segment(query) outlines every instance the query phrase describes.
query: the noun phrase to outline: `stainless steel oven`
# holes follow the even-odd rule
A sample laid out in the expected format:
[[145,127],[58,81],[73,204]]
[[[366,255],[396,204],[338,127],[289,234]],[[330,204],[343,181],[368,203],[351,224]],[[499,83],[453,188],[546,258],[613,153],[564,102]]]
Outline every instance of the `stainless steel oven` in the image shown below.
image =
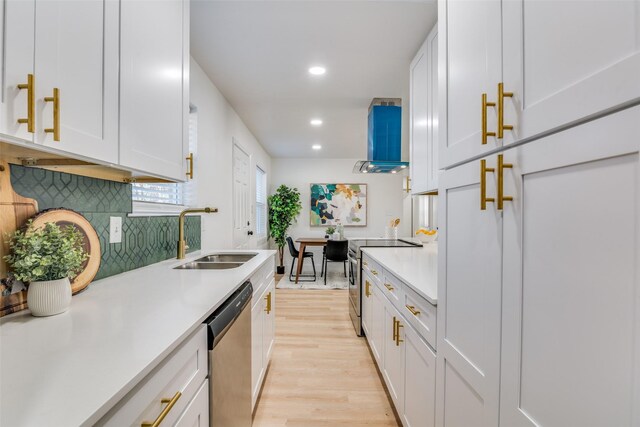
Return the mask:
[[361,279],[362,275],[361,254],[361,248],[366,247],[421,247],[421,243],[399,239],[354,239],[349,241],[349,249],[348,253],[349,267],[349,313],[356,333],[359,337],[363,335],[361,319],[362,314],[361,310],[362,304],[362,288]]

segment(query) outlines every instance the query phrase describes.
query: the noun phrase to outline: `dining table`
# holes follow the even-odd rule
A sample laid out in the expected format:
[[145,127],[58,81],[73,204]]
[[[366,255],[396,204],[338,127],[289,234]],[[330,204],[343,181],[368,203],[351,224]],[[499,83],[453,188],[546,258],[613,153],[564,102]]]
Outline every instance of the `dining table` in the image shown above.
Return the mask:
[[296,276],[295,283],[297,284],[299,280],[299,277],[302,271],[304,252],[307,246],[326,246],[328,238],[307,237],[300,237],[295,240],[296,243],[299,243],[300,249],[299,248],[298,263],[296,272]]

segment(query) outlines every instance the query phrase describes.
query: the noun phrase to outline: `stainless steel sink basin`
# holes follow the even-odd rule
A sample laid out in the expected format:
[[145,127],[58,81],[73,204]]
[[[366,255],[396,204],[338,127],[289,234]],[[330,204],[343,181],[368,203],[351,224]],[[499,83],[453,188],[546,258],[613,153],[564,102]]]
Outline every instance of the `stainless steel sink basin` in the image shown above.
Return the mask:
[[258,253],[216,253],[218,254],[213,254],[197,259],[196,262],[213,262],[217,263],[228,262],[239,262],[241,263],[246,262],[255,257]]
[[231,269],[239,267],[244,264],[241,262],[201,262],[196,261],[190,262],[176,267],[173,269],[196,270],[206,270]]

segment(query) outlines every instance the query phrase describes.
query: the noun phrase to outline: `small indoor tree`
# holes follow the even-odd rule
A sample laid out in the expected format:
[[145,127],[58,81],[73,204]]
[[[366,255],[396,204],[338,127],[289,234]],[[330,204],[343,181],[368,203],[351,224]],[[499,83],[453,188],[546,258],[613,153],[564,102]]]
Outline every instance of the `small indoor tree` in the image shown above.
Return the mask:
[[269,196],[268,200],[269,210],[269,236],[273,238],[278,248],[279,258],[279,265],[277,269],[278,274],[284,274],[284,247],[286,243],[287,231],[290,226],[295,220],[301,210],[300,194],[297,188],[291,188],[285,185],[281,185],[273,195]]

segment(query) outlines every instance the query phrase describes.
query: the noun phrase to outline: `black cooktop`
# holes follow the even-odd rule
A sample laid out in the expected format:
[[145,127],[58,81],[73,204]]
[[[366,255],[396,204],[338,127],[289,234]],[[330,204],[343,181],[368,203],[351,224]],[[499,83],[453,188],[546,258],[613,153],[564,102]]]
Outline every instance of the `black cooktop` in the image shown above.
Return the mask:
[[403,240],[399,239],[354,239],[349,241],[349,247],[355,251],[356,251],[363,247],[420,247],[423,245],[420,243],[416,243]]

